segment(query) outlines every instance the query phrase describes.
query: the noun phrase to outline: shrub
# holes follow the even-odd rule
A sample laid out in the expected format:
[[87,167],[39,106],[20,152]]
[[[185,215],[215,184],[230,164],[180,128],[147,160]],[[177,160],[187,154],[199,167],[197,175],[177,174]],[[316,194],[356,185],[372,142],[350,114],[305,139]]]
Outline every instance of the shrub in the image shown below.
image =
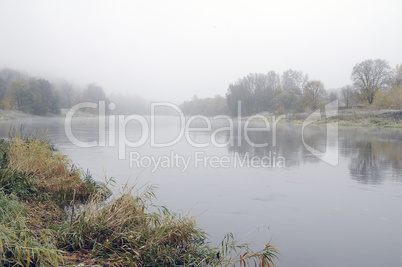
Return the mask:
[[395,87],[384,91],[377,91],[374,97],[373,103],[374,104],[372,105],[378,109],[402,109],[402,87]]

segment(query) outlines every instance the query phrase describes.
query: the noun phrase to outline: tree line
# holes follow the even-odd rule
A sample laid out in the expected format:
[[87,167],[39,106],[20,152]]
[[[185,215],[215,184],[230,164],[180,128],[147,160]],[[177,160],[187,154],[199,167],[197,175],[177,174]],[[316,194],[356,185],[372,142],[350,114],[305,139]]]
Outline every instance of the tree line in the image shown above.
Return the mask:
[[[45,79],[32,77],[22,72],[8,68],[4,68],[0,70],[0,109],[7,110],[18,110],[26,113],[38,115],[59,114],[61,109],[68,109],[76,104],[87,101],[92,102],[97,102],[100,100],[108,100],[103,88],[94,83],[88,84],[84,89],[78,88],[68,81],[60,81],[53,83]],[[89,112],[97,112],[94,110],[86,110]]]
[[183,113],[187,115],[202,115],[206,116],[225,115],[229,114],[229,111],[226,100],[223,96],[217,95],[213,98],[199,98],[195,95],[192,99],[188,101],[184,101],[181,106]]
[[267,73],[260,73],[250,74],[229,85],[226,96],[227,104],[230,114],[234,116],[238,115],[238,102],[241,101],[241,116],[247,116],[262,112],[273,112],[278,114],[311,111],[321,108],[326,104],[338,99],[345,107],[349,107],[358,105],[369,106],[376,108],[385,108],[402,109],[402,65],[397,65],[395,68],[391,69],[388,62],[381,59],[375,60],[366,60],[355,65],[351,73],[351,78],[352,84],[345,86],[337,91],[328,92],[321,80],[310,80],[307,74],[290,69],[281,74],[271,70]]
[[[387,61],[381,59],[373,60],[369,59],[356,64],[351,73],[351,83],[337,90],[327,90],[321,80],[310,80],[308,74],[290,69],[280,73],[273,71],[265,73],[252,73],[229,85],[225,97],[217,95],[212,98],[199,98],[195,96],[181,105],[183,112],[187,115],[194,115],[198,114],[209,116],[224,114],[235,116],[247,116],[263,112],[279,114],[304,112],[308,112],[321,108],[326,104],[338,99],[343,106],[347,108],[361,106],[383,109],[402,109],[402,64],[392,69]],[[0,109],[7,110],[13,109],[36,115],[59,114],[61,109],[68,109],[81,102],[96,102],[103,100],[116,103],[115,114],[149,114],[149,101],[140,97],[117,94],[107,97],[102,87],[94,83],[89,84],[84,88],[80,88],[67,81],[51,82],[45,79],[33,77],[19,71],[3,67],[0,71]],[[95,109],[89,109],[85,111],[96,113]],[[239,100],[241,104],[241,110],[237,109]]]

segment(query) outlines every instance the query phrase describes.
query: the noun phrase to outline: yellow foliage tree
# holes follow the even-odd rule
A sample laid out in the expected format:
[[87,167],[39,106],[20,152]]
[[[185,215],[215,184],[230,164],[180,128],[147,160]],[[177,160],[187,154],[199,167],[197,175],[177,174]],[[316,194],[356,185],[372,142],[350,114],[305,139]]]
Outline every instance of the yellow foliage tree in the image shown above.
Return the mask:
[[378,109],[402,109],[402,87],[401,86],[397,87],[391,88],[385,91],[379,91],[375,94],[373,102],[373,106]]

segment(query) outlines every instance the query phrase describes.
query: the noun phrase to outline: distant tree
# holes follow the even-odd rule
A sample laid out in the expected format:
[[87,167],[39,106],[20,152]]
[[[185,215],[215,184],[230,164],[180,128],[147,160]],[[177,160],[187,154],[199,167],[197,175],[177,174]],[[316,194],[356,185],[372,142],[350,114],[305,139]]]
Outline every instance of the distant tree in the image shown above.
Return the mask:
[[3,109],[11,109],[14,104],[13,96],[11,92],[10,91],[10,86],[13,81],[26,80],[28,79],[28,76],[22,72],[7,68],[4,68],[0,70],[0,79],[4,82],[0,82],[3,85],[0,85],[0,108]]
[[367,100],[369,104],[372,104],[374,97],[375,93],[380,90],[385,88],[386,84],[389,79],[390,69],[389,64],[384,60],[379,59],[375,60],[366,60],[356,65],[353,69],[351,76],[354,86],[359,90],[362,97]]
[[61,101],[63,108],[68,108],[72,107],[73,103],[73,100],[75,92],[73,88],[72,84],[66,81],[63,81],[60,86],[60,95]]
[[0,101],[5,98],[7,91],[7,86],[5,81],[1,78],[0,79]]
[[58,114],[60,110],[59,109],[59,97],[52,84],[48,81],[44,79],[36,79],[32,78],[30,81],[30,89],[34,96],[33,113],[39,115],[44,115],[49,112],[54,114]]
[[[82,95],[82,101],[97,103],[99,103],[99,101],[105,101],[106,107],[110,102],[107,98],[105,93],[102,87],[99,86],[94,83],[90,83],[92,84],[88,84]],[[94,114],[98,113],[99,109],[99,107],[96,109],[86,108],[84,110],[90,113],[94,113]]]
[[274,91],[274,93],[271,105],[272,110],[279,112],[280,109],[280,114],[284,114],[285,112],[285,108],[283,102],[283,92],[280,86]]
[[229,85],[227,95],[227,104],[232,115],[237,115],[238,111],[238,102],[241,101],[241,115],[246,116],[265,111],[274,111],[278,109],[297,112],[302,110],[302,92],[304,87],[308,81],[308,75],[300,71],[295,71],[290,69],[284,72],[281,79],[280,75],[272,71],[265,74],[251,74],[238,80],[237,82]]
[[20,81],[15,81],[11,82],[10,87],[10,91],[12,95],[12,97],[17,109],[21,111],[29,113],[32,112],[33,100],[34,97],[32,92],[30,91],[28,82],[24,80],[18,80]]
[[21,80],[27,80],[28,78],[29,77],[25,74],[19,71],[13,70],[8,68],[4,68],[0,70],[0,78],[4,80],[7,86],[8,86],[12,83],[10,82]]
[[7,97],[8,93],[8,87],[5,81],[1,78],[0,79],[0,109],[9,109],[11,106],[11,101],[10,97]]
[[395,65],[397,66],[393,69],[392,70],[389,76],[389,80],[388,82],[389,86],[393,88],[397,87],[401,87],[402,85],[402,64],[400,65]]
[[352,86],[348,85],[348,86],[343,87],[340,92],[341,96],[341,100],[346,107],[349,107],[357,104],[357,100],[358,98],[357,93]]
[[185,115],[202,115],[209,116],[224,115],[228,115],[229,112],[225,98],[217,94],[214,98],[194,98],[189,101],[185,101],[181,106],[182,110]]
[[300,111],[301,107],[301,95],[296,95],[293,91],[279,89],[275,91],[272,108],[273,106],[274,110],[281,110],[281,114],[285,113],[287,111],[294,111],[292,112]]
[[402,86],[398,86],[400,87],[393,87],[386,90],[377,91],[374,98],[373,102],[373,106],[377,108],[378,109],[402,109]]
[[316,80],[312,80],[307,83],[304,88],[303,93],[303,105],[306,110],[306,108],[310,109],[315,110],[319,108],[324,104],[327,94],[324,85],[321,81]]
[[280,86],[280,76],[275,71],[271,71],[266,74],[260,74],[254,76],[255,81],[254,95],[255,103],[257,107],[257,112],[267,111],[272,109],[271,107],[274,94],[275,90]]
[[297,112],[302,111],[302,93],[304,88],[308,81],[308,75],[300,71],[296,71],[291,69],[289,69],[282,74],[281,83],[281,91],[276,93],[275,98],[275,102],[274,106],[278,108],[279,107],[284,110],[288,111]]
[[330,103],[339,99],[338,93],[333,91],[331,91],[330,93],[329,91],[328,98],[328,102]]
[[282,81],[282,90],[289,91],[290,91],[297,95],[301,95],[304,87],[305,87],[308,81],[308,75],[300,71],[297,71],[290,69],[283,73],[281,81]]
[[256,107],[254,99],[253,89],[249,79],[245,76],[243,79],[239,79],[236,83],[229,85],[227,96],[227,103],[230,111],[233,116],[236,116],[238,113],[238,103],[240,100],[241,106],[241,116],[247,116],[252,114],[256,112]]
[[85,101],[96,102],[97,102],[101,100],[106,100],[106,95],[102,87],[99,86],[94,83],[90,83],[92,84],[88,84],[83,94]]
[[124,95],[120,93],[116,93],[118,94],[113,94],[109,96],[110,101],[114,103],[115,103],[116,107],[114,111],[114,114],[125,114],[129,115],[134,114],[149,114],[150,112],[150,105],[149,101],[139,96],[133,95]]

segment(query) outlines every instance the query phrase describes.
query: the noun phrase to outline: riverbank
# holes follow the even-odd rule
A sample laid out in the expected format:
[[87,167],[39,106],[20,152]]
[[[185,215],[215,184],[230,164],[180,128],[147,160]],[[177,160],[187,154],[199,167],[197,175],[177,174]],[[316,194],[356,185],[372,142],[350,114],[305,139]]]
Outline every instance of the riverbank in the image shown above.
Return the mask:
[[[330,122],[337,122],[340,127],[370,127],[393,128],[402,128],[402,110],[381,110],[359,109],[351,109],[349,110],[342,110],[338,111],[338,114],[332,117],[328,118],[323,117],[322,119],[315,121],[311,124],[324,124]],[[40,118],[40,116],[24,113],[20,111],[10,110],[0,110],[0,121],[12,120],[24,118]],[[312,113],[308,113],[287,114],[277,122],[281,123],[288,123],[303,124],[307,118]],[[78,110],[74,113],[74,117],[97,117],[94,114]],[[272,117],[270,113],[263,113],[259,115],[266,116],[269,120]],[[64,117],[65,115],[49,115],[44,117]],[[242,120],[246,120],[250,117],[243,117]]]
[[[20,119],[27,118],[38,118],[59,117],[64,117],[66,112],[66,111],[60,115],[50,114],[49,114],[45,116],[40,116],[32,114],[25,113],[17,110],[4,110],[0,109],[0,121],[4,121]],[[97,115],[79,110],[74,113],[74,117],[94,117]]]
[[163,207],[157,207],[151,202],[155,197],[154,187],[145,188],[127,187],[122,188],[119,195],[111,196],[110,189],[113,184],[113,178],[103,183],[95,182],[90,174],[77,169],[68,157],[56,151],[51,143],[30,137],[15,137],[10,140],[0,140],[0,225],[0,266],[76,266],[80,265],[101,266],[169,266],[178,265],[197,266],[201,265],[222,266],[232,266],[236,263],[260,263],[266,266],[273,266],[273,260],[277,258],[278,252],[269,242],[261,251],[253,252],[246,245],[238,244],[231,233],[227,235],[220,246],[210,246],[207,242],[206,234],[202,229],[198,228],[194,217],[176,214]]
[[24,118],[33,117],[37,117],[37,116],[29,114],[27,114],[23,112],[15,110],[1,110],[0,108],[0,121],[4,121],[17,119]]
[[[312,123],[315,124],[323,124],[331,122],[337,122],[339,126],[350,127],[371,127],[394,128],[402,128],[402,110],[372,110],[365,109],[361,110],[343,110],[339,111],[337,115],[329,118],[323,118]],[[296,114],[291,114],[287,115],[284,121],[292,123],[303,124],[310,114],[308,113],[300,113]]]

